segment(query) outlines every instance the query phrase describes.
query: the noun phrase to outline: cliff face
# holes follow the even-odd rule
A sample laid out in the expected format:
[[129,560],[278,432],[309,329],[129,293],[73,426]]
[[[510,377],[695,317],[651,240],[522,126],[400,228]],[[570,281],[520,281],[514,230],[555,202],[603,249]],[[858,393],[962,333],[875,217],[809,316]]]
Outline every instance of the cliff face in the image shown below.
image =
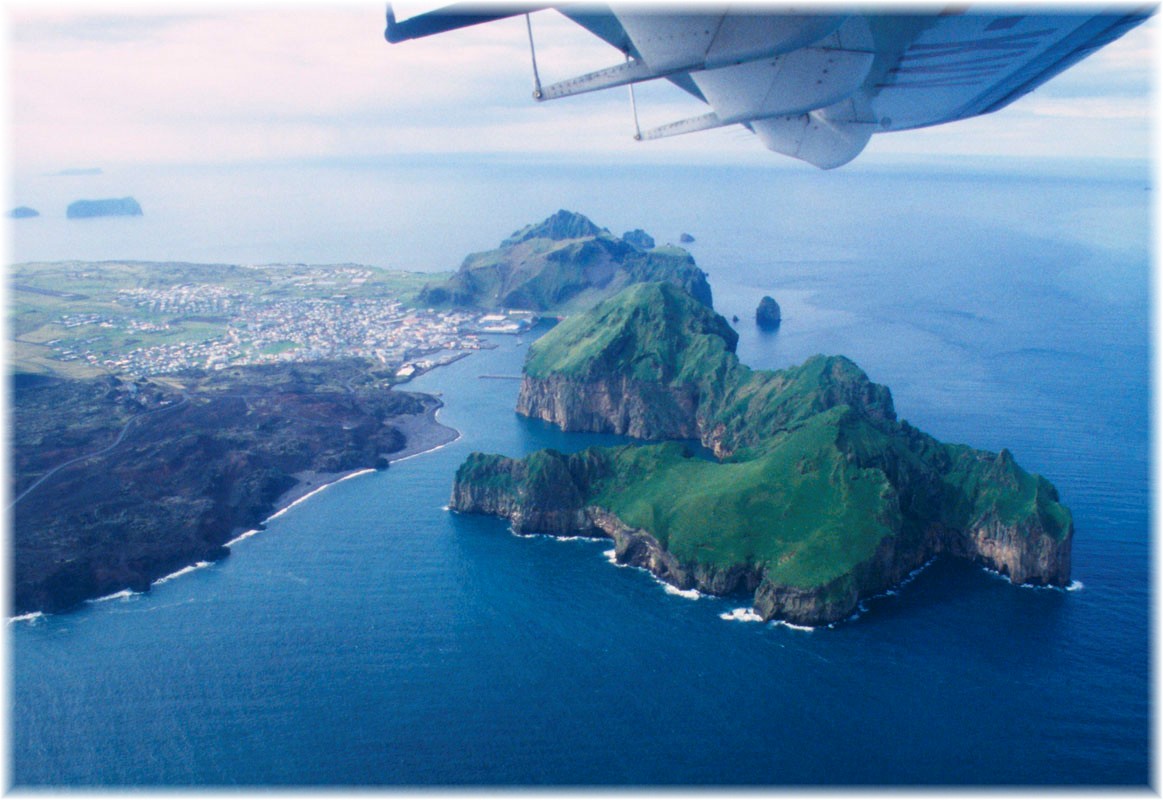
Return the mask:
[[735,334],[719,316],[668,284],[634,286],[583,315],[566,320],[530,348],[517,411],[572,430],[621,433],[640,439],[700,439],[721,461],[698,459],[677,443],[595,449],[568,457],[547,450],[518,461],[474,454],[457,475],[452,508],[506,516],[517,530],[573,534],[600,531],[614,540],[617,560],[646,568],[668,583],[713,594],[751,591],[755,610],[763,617],[813,626],[849,617],[864,598],[886,591],[937,554],[973,560],[1021,583],[1063,586],[1069,582],[1073,521],[1049,481],[1021,470],[1007,450],[996,454],[943,443],[897,419],[889,389],[874,383],[848,358],[816,356],[799,366],[774,372],[750,370],[735,357]]
[[539,311],[574,311],[587,308],[632,284],[666,280],[710,307],[712,294],[705,275],[686,251],[676,247],[646,247],[639,231],[627,238],[617,238],[582,215],[563,210],[539,223],[530,225],[506,238],[497,249],[468,255],[456,273],[445,283],[426,286],[417,299],[421,304],[459,306],[485,309],[515,308]]
[[753,371],[741,364],[734,352],[739,337],[725,319],[672,285],[655,283],[635,286],[584,314],[566,320],[531,346],[525,365],[517,412],[556,424],[566,431],[613,432],[651,440],[696,438],[722,458],[755,446],[821,412],[842,405],[867,418],[887,422],[896,421],[892,398],[887,388],[873,383],[848,358],[815,356],[802,366],[781,371]]
[[[943,554],[969,559],[1024,584],[1065,586],[1069,581],[1071,536],[1059,540],[1046,531],[1030,531],[1022,525],[1004,524],[995,518],[979,520],[966,531],[933,526],[920,541],[898,534],[882,536],[872,553],[829,580],[815,585],[796,585],[781,578],[778,570],[759,560],[742,560],[732,563],[710,563],[680,556],[646,528],[633,527],[607,508],[589,503],[597,493],[595,483],[617,477],[617,469],[602,454],[591,451],[571,457],[547,450],[538,466],[531,466],[525,461],[473,453],[457,473],[449,506],[458,512],[487,514],[508,519],[516,533],[546,533],[562,536],[605,536],[613,540],[616,562],[643,568],[676,588],[720,596],[749,593],[754,611],[765,620],[783,620],[798,625],[815,626],[833,623],[853,615],[862,600],[885,593],[934,557]],[[579,460],[591,464],[589,471],[578,468]]]
[[1072,533],[1063,538],[1058,538],[1037,526],[1024,522],[1007,524],[993,516],[976,521],[967,531],[943,531],[934,538],[934,551],[965,558],[1000,573],[1019,585],[1026,584],[1038,586],[1067,586],[1070,582]]
[[494,515],[509,518],[516,533],[534,532],[561,535],[585,534],[593,530],[585,510],[584,491],[596,476],[604,471],[604,460],[599,453],[589,460],[584,457],[566,457],[556,451],[545,450],[520,460],[473,452],[457,471],[449,507],[453,510]]
[[695,417],[697,397],[695,392],[685,387],[676,387],[619,376],[585,382],[581,382],[558,376],[539,379],[525,375],[522,380],[516,410],[520,414],[552,423],[567,431],[586,431],[622,434],[641,439],[698,439],[699,432]]

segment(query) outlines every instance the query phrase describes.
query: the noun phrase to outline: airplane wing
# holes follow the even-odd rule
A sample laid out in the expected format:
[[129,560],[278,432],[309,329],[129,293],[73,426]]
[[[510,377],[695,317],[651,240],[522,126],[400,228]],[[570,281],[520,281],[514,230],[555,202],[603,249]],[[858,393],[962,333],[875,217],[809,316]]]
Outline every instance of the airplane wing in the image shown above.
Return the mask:
[[[648,140],[731,125],[743,125],[769,149],[829,170],[849,162],[863,150],[872,135],[945,123],[1000,110],[1147,19],[1153,8],[1127,8],[1101,12],[1021,13],[988,6],[982,11],[884,13],[863,9],[815,13],[720,4],[668,11],[648,6],[561,5],[552,7],[622,52],[623,60],[612,66],[543,87],[537,77],[534,51],[535,99],[541,101],[665,78],[710,106],[706,113],[641,132],[636,138]],[[389,6],[386,39],[397,42],[550,7],[546,4],[502,7],[459,4],[398,22]]]

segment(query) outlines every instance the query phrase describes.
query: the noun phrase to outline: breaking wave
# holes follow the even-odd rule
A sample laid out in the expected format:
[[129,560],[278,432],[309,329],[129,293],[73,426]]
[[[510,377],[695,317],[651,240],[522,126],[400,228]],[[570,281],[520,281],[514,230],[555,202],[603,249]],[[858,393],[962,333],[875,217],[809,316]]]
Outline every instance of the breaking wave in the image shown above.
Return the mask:
[[[455,443],[461,438],[462,434],[456,430],[456,436],[448,441],[428,449],[424,450],[396,459],[389,459],[390,463],[397,464],[424,455],[435,452]],[[439,408],[434,415],[434,419],[439,423]]]
[[187,566],[178,570],[155,581],[155,585],[160,585],[166,582],[204,567],[208,566],[213,562],[205,561],[200,561],[192,565]]
[[224,546],[228,548],[238,543],[255,535],[260,532],[260,529],[254,528],[244,532],[235,538],[227,542]]
[[330,487],[351,479],[377,471],[368,467],[368,469],[359,470],[333,481],[326,483],[297,499],[283,508],[278,510],[264,520],[264,524],[283,515],[293,508],[304,502]]
[[763,622],[763,618],[751,608],[736,608],[729,612],[725,612],[719,615],[721,619],[730,621],[751,622]]
[[594,536],[574,535],[564,536],[548,533],[518,533],[510,526],[509,531],[512,535],[525,539],[542,538],[557,541],[567,542],[582,541],[594,541],[605,540],[609,537],[599,536]]
[[127,589],[125,589],[114,593],[85,601],[88,603],[100,603],[115,600],[128,598],[142,593]]
[[1073,580],[1066,587],[1060,586],[1035,584],[1029,583],[1023,583],[1019,584],[1014,582],[1011,577],[991,568],[984,566],[979,567],[988,574],[1019,588],[1026,589],[1065,592],[1074,592],[1079,591],[1085,587],[1081,581]]
[[786,627],[793,630],[807,632],[812,632],[817,629],[813,626],[796,625],[785,620],[775,620],[773,625]]
[[663,581],[659,580],[667,593],[688,599],[695,600],[705,597],[702,593],[695,589],[685,590],[681,589]]

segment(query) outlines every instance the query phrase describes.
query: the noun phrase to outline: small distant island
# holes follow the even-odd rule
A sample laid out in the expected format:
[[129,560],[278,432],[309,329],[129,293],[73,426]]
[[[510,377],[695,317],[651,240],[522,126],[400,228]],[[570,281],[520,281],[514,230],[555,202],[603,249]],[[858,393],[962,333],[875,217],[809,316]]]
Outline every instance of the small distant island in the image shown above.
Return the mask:
[[781,325],[781,309],[777,302],[770,296],[764,296],[757,307],[756,312],[756,323],[762,330],[775,330]]
[[609,536],[618,562],[645,567],[667,583],[716,595],[748,592],[761,618],[815,626],[847,619],[863,599],[884,592],[940,553],[965,558],[992,568],[1017,583],[1064,586],[1069,582],[1073,522],[1049,481],[1021,470],[1007,450],[992,453],[940,442],[896,417],[891,394],[843,356],[816,356],[796,368],[757,372],[740,363],[734,351],[738,338],[725,319],[671,283],[635,285],[584,313],[565,320],[529,348],[517,411],[573,431],[615,432],[646,440],[699,440],[716,458],[699,457],[683,442],[591,449],[570,456],[548,449],[521,459],[472,453],[456,472],[450,508],[507,517],[517,532]]
[[66,168],[54,173],[50,173],[51,176],[58,177],[68,177],[91,176],[99,175],[103,174],[103,169],[98,167],[90,167],[86,168]]
[[8,217],[14,219],[21,219],[34,218],[40,216],[39,211],[27,206],[20,206],[13,209],[8,213]]
[[695,238],[688,233],[684,232],[681,233],[679,241],[684,244],[695,243]]
[[85,200],[78,200],[67,206],[66,218],[75,219],[114,216],[142,216],[143,212],[139,202],[132,197],[116,198]]
[[468,255],[457,272],[445,281],[424,287],[417,301],[424,306],[484,309],[516,309],[564,314],[586,309],[633,283],[662,280],[676,284],[710,307],[713,299],[705,274],[686,251],[677,247],[654,247],[651,236],[638,229],[619,239],[581,214],[561,209],[549,218],[516,231],[494,250]]

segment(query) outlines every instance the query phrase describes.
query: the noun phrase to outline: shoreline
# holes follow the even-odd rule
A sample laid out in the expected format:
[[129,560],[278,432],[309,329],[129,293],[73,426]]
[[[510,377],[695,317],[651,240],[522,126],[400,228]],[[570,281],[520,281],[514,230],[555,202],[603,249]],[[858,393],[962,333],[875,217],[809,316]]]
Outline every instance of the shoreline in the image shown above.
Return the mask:
[[[459,439],[462,434],[457,430],[445,425],[438,420],[439,411],[443,408],[443,402],[437,399],[437,405],[422,414],[391,418],[385,422],[394,426],[404,435],[406,444],[403,449],[386,455],[389,465],[438,449]],[[275,510],[259,523],[263,525],[281,515],[291,508],[330,486],[366,473],[381,471],[370,467],[338,472],[303,471],[294,474],[297,482],[274,501]],[[261,530],[254,529],[238,536],[224,544],[228,546]]]
[[[440,449],[458,440],[462,436],[461,432],[440,422],[437,417],[444,403],[437,398],[437,405],[420,414],[386,420],[404,434],[406,443],[404,448],[386,456],[389,464],[395,463]],[[263,531],[267,523],[335,484],[366,474],[382,471],[374,468],[361,468],[339,472],[305,471],[293,474],[298,482],[276,499],[274,511],[263,519],[256,527],[245,530],[221,545],[228,548]],[[217,562],[200,560],[152,581],[144,592],[125,589],[103,596],[84,600],[81,605],[88,605],[145,594],[154,587]],[[7,623],[33,622],[50,614],[41,610],[7,617]]]

